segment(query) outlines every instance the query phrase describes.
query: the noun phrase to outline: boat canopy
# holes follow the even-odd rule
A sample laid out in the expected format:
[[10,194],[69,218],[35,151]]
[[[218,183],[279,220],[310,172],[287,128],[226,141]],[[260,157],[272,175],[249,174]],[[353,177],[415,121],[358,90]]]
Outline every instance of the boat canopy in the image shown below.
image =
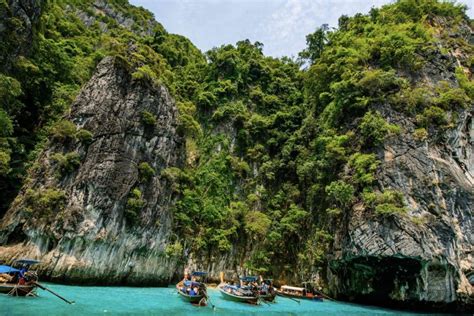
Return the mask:
[[192,271],[192,276],[202,276],[207,274],[207,272],[199,271],[194,271],[193,273]]
[[298,291],[302,291],[301,292],[305,289],[304,288],[298,287],[296,287],[284,285],[285,286],[281,286],[281,289],[284,290]]
[[19,259],[15,261],[18,262],[16,263],[31,265],[40,263],[40,261],[32,259]]
[[202,283],[191,281],[184,281],[184,285],[187,287],[195,287],[196,285],[198,288],[201,284]]
[[254,282],[258,280],[258,277],[256,276],[247,276],[243,277],[240,277],[241,280],[245,282]]
[[21,271],[17,269],[10,266],[4,265],[0,265],[0,273],[17,273]]

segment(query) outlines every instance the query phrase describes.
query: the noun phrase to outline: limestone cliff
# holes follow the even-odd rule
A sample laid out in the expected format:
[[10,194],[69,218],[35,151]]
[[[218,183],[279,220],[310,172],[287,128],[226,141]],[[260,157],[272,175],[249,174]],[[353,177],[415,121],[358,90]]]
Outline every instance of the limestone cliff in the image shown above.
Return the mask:
[[[412,218],[401,217],[373,218],[361,209],[354,209],[353,214],[347,220],[346,231],[340,233],[344,236],[329,273],[330,286],[339,297],[359,301],[386,303],[391,300],[396,306],[400,301],[417,305],[424,304],[435,306],[447,303],[472,305],[473,289],[467,278],[473,274],[473,225],[472,212],[474,208],[472,145],[472,110],[460,113],[460,119],[457,127],[449,133],[446,145],[439,145],[428,142],[416,142],[408,133],[386,144],[382,153],[383,161],[380,173],[380,186],[400,190],[404,195]],[[405,125],[410,129],[410,123],[405,121]]]
[[[319,274],[321,283],[336,299],[396,306],[472,310],[474,267],[473,253],[474,155],[473,97],[467,97],[456,75],[460,68],[472,87],[472,29],[466,17],[439,18],[432,12],[416,19],[417,10],[426,10],[437,1],[398,2],[381,11],[374,10],[367,16],[341,17],[340,26],[307,70],[291,60],[264,57],[261,44],[243,41],[212,50],[205,55],[184,38],[166,32],[147,10],[135,8],[124,1],[87,0],[43,6],[50,31],[37,36],[56,49],[43,51],[37,67],[26,68],[24,77],[44,68],[52,74],[33,77],[36,89],[25,89],[25,108],[47,111],[56,106],[60,117],[70,105],[69,92],[83,85],[69,112],[58,123],[54,116],[37,124],[46,129],[53,124],[49,138],[28,174],[22,190],[0,222],[0,261],[30,256],[42,260],[39,270],[42,279],[82,284],[164,285],[181,276],[183,267],[208,271],[211,281],[217,281],[221,270],[229,275],[263,273],[281,283],[298,284]],[[21,45],[0,47],[0,61],[6,60],[5,66],[27,53],[42,6],[42,1],[12,0],[0,5],[0,38]],[[392,192],[403,200],[394,212],[377,212],[365,199],[365,195]],[[369,112],[376,124],[397,126],[399,134],[385,131],[380,143],[371,142],[360,125]],[[448,87],[449,97],[438,113],[446,122],[421,126],[418,119],[438,101],[442,87]],[[371,183],[359,184],[351,160],[359,154],[372,157],[374,167],[362,171]],[[402,99],[420,87],[430,99],[407,109]],[[43,94],[45,85],[50,88],[38,109],[34,96]],[[105,56],[127,56],[103,59],[90,79],[92,68]],[[461,104],[451,104],[462,89]],[[23,26],[14,30],[15,20]],[[61,61],[50,65],[49,58]]]
[[[474,104],[470,104],[467,108],[451,113],[456,123],[446,131],[432,130],[432,137],[420,140],[413,136],[416,128],[414,119],[402,114],[386,104],[380,104],[378,109],[387,120],[401,126],[403,131],[400,135],[391,138],[377,151],[381,163],[377,176],[380,190],[390,189],[402,192],[409,216],[398,216],[374,217],[360,205],[355,205],[352,212],[346,217],[344,226],[340,228],[332,263],[328,271],[329,286],[337,297],[346,299],[379,304],[410,305],[472,310],[474,295],[472,280],[474,272],[474,223],[473,219],[474,201]],[[434,88],[441,80],[457,85],[453,71],[463,56],[452,54],[443,55],[439,52],[432,52],[433,59],[418,73],[419,81]],[[453,36],[466,36],[467,42],[472,32],[468,29]]]
[[[180,165],[183,156],[180,136],[176,133],[177,115],[175,105],[166,88],[154,85],[146,80],[133,80],[130,72],[120,59],[106,58],[99,65],[93,77],[83,88],[73,105],[68,118],[79,132],[74,136],[54,136],[30,173],[29,180],[1,223],[0,252],[2,259],[11,259],[19,256],[41,258],[40,272],[48,279],[83,283],[108,284],[128,283],[140,285],[166,283],[173,274],[175,262],[168,260],[164,254],[166,244],[172,234],[170,208],[174,200],[173,194],[161,173],[162,169]],[[65,173],[60,157],[70,154],[79,160],[69,172]],[[143,162],[154,170],[146,179],[140,176],[139,167]],[[134,200],[138,204],[139,214],[134,214],[136,218],[127,215]],[[80,133],[90,137],[80,137]]]

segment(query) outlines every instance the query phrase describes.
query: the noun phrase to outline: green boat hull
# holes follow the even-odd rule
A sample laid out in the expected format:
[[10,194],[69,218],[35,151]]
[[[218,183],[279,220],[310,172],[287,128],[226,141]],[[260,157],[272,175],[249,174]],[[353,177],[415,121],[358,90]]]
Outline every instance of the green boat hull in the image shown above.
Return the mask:
[[221,293],[221,294],[225,299],[237,302],[239,302],[251,304],[258,304],[258,297],[250,296],[241,296],[235,295],[226,291],[220,286],[219,285],[219,290]]
[[185,293],[184,293],[180,290],[182,286],[182,282],[181,282],[176,285],[177,292],[183,300],[188,302],[192,304],[205,306],[207,303],[206,296],[205,294],[199,295],[189,295]]

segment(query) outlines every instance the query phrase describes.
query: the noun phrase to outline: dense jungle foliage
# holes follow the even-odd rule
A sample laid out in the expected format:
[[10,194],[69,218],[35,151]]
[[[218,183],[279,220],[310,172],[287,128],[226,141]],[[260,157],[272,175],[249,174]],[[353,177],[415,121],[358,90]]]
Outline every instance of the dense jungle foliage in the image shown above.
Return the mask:
[[[185,249],[205,253],[228,252],[235,246],[245,249],[242,260],[245,267],[256,272],[271,271],[273,265],[293,265],[298,257],[299,271],[325,264],[327,251],[331,246],[334,228],[355,207],[369,209],[375,217],[408,215],[400,192],[382,189],[375,179],[380,160],[377,151],[388,138],[406,131],[392,120],[393,114],[404,114],[416,123],[415,137],[421,141],[439,141],[440,132],[452,127],[456,119],[456,111],[471,104],[474,97],[474,84],[471,76],[474,60],[462,57],[454,80],[432,86],[417,74],[456,50],[460,56],[473,56],[473,47],[460,37],[452,36],[445,30],[459,30],[471,23],[463,6],[431,0],[403,0],[353,17],[341,16],[337,30],[324,25],[306,38],[308,45],[297,60],[268,57],[262,53],[263,44],[246,40],[202,53],[187,38],[166,32],[147,10],[131,6],[124,0],[113,0],[101,9],[92,0],[46,1],[29,51],[7,61],[8,48],[15,45],[18,20],[8,19],[8,36],[0,57],[4,64],[0,77],[0,215],[4,212],[25,179],[26,171],[50,137],[78,137],[86,142],[94,136],[86,131],[77,131],[62,119],[80,88],[90,77],[97,63],[105,56],[113,55],[127,62],[135,80],[145,79],[167,86],[176,100],[180,117],[180,131],[186,139],[186,166],[155,171],[145,164],[139,166],[141,180],[145,181],[157,171],[169,180],[180,199],[173,210],[177,239],[171,241],[167,254],[180,257]],[[136,188],[131,194],[123,218],[128,226],[138,225],[140,218],[141,192]],[[63,200],[61,192],[30,192],[43,209]],[[80,162],[73,156],[55,156],[63,172],[70,172]],[[0,5],[0,12],[7,17],[11,13],[4,0]],[[143,124],[153,124],[153,117],[143,113]]]

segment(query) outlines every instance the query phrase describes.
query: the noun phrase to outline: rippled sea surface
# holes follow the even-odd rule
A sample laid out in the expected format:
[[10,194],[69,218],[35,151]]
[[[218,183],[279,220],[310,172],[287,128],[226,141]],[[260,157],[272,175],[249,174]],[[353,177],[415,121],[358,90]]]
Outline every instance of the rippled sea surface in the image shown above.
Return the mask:
[[0,315],[31,315],[35,316],[46,315],[133,315],[341,315],[345,316],[356,315],[423,315],[366,306],[326,301],[322,302],[302,301],[298,302],[277,296],[275,303],[264,304],[255,306],[224,300],[216,289],[209,289],[211,301],[215,307],[196,307],[182,300],[176,292],[175,287],[163,288],[98,287],[69,286],[54,284],[46,284],[46,286],[70,300],[75,301],[74,305],[69,305],[45,291],[38,289],[39,297],[11,297],[0,294]]

